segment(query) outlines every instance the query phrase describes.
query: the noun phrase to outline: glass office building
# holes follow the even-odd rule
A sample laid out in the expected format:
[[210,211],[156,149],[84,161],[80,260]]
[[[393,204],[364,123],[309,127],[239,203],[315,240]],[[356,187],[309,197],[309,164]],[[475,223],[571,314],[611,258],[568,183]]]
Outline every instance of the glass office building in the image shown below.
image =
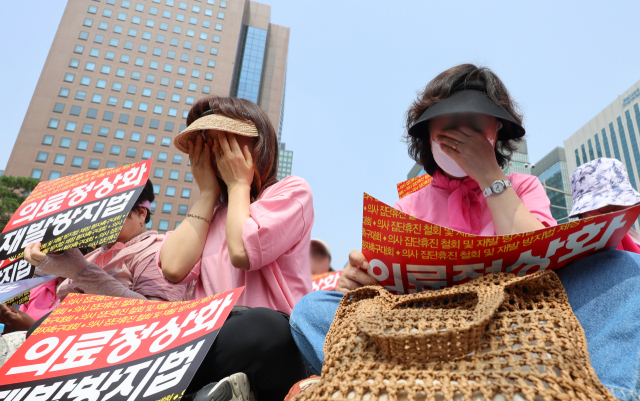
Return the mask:
[[529,161],[528,150],[526,140],[523,139],[518,145],[517,150],[512,154],[511,159],[509,163],[503,171],[506,175],[514,173],[527,174],[531,174],[531,164]]
[[293,151],[286,149],[285,143],[281,142],[279,145],[279,165],[277,177],[278,180],[281,180],[291,175],[292,163],[293,155]]
[[191,173],[187,157],[172,146],[171,141],[185,127],[188,111],[197,99],[211,95],[244,97],[256,103],[267,113],[277,132],[281,131],[285,79],[289,38],[289,28],[270,23],[271,6],[247,0],[73,0],[67,4],[6,168],[6,174],[48,180],[88,170],[124,165],[153,158],[151,176],[157,200],[151,205],[153,216],[149,228],[161,231],[172,230],[179,224],[198,196],[198,188]]
[[568,216],[572,206],[572,201],[571,190],[565,151],[563,147],[557,147],[535,164],[532,170],[533,175],[537,176],[543,186],[551,204],[551,213],[555,220],[560,224],[570,221]]
[[[619,159],[626,167],[629,176],[630,182],[634,189],[638,190],[640,182],[640,149],[638,143],[640,139],[640,80],[627,90],[576,132],[564,141],[567,157],[568,173],[573,173],[577,167],[587,162],[602,157]],[[634,227],[638,228],[638,221]]]

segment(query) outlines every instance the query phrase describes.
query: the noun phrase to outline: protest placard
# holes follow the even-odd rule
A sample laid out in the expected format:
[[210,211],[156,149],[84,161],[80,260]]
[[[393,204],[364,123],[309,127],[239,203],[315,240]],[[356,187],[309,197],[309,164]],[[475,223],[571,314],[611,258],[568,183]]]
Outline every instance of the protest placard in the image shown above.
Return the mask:
[[3,303],[9,306],[19,305],[28,301],[30,290],[47,282],[57,278],[57,276],[51,275],[39,277],[13,282],[0,285],[0,303]]
[[464,283],[490,273],[508,272],[518,275],[531,274],[543,269],[557,269],[593,253],[617,246],[640,214],[640,205],[618,212],[571,222],[557,226],[520,234],[501,236],[478,236],[462,233],[420,220],[383,203],[365,193],[364,200],[362,251],[369,262],[368,274],[375,278],[388,290],[398,294],[418,292],[424,290],[438,289]]
[[151,164],[151,159],[134,164],[106,169],[90,171],[40,183],[12,216],[0,237],[0,259],[18,258],[22,257],[24,248],[30,243],[41,242],[44,252],[51,252],[80,247],[93,247],[115,241],[127,216],[147,182]]
[[342,271],[336,271],[317,275],[313,275],[312,278],[313,291],[317,291],[322,290],[327,291],[331,291],[335,289],[337,285],[341,275]]
[[397,189],[400,200],[401,199],[408,195],[428,186],[431,185],[432,179],[431,175],[424,174],[397,184]]
[[242,291],[244,287],[195,301],[179,302],[160,302],[71,293],[64,300],[0,369],[0,400],[31,400],[46,401],[53,400],[170,401],[182,396]]

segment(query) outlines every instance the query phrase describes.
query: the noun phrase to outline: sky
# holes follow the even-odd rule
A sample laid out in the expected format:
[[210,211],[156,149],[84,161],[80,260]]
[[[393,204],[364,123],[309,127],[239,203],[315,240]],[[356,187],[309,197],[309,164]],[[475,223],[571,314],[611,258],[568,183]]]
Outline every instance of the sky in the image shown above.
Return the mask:
[[[460,63],[470,62],[489,67],[501,78],[523,111],[530,161],[536,162],[575,132],[627,89],[640,79],[640,52],[637,45],[637,17],[640,13],[640,1],[597,2],[593,1],[427,1],[423,0],[326,2],[293,0],[261,0],[272,7],[271,22],[292,28],[289,46],[283,141],[294,152],[292,173],[307,180],[313,190],[315,219],[312,235],[328,242],[331,247],[334,268],[342,269],[351,250],[361,249],[362,197],[365,192],[391,205],[398,200],[396,184],[404,180],[414,163],[407,154],[406,144],[402,141],[404,114],[419,91],[437,74]],[[33,2],[17,1],[4,2],[0,20],[0,128],[0,170],[5,167],[65,7],[66,0],[48,0],[35,8]]]

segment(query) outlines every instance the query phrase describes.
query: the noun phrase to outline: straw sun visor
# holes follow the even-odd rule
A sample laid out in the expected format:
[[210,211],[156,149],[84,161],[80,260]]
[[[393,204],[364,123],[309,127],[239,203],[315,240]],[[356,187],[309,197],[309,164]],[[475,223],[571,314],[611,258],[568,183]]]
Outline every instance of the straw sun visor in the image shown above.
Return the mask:
[[217,114],[213,114],[202,117],[200,117],[174,138],[174,146],[179,150],[187,154],[189,149],[188,141],[195,141],[197,136],[201,135],[201,131],[213,130],[226,132],[249,137],[258,137],[259,133],[255,125],[249,121],[241,121]]

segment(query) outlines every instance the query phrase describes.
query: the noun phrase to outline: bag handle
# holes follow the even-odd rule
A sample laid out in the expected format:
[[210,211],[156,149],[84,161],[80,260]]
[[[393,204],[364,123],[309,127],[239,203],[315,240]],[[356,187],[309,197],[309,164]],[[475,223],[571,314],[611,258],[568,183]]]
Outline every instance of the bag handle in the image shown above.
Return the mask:
[[[360,317],[357,322],[359,330],[368,336],[388,358],[402,363],[421,362],[429,362],[458,359],[476,350],[480,343],[489,322],[505,300],[504,286],[491,284],[474,286],[461,293],[457,288],[441,290],[435,294],[427,292],[395,297],[395,301],[381,311]],[[476,295],[478,301],[472,311],[456,308],[457,301],[450,305],[446,300],[463,295]],[[441,302],[443,308],[434,308],[433,303]],[[431,327],[427,329],[423,328],[431,321]],[[423,307],[431,303],[430,307]]]

